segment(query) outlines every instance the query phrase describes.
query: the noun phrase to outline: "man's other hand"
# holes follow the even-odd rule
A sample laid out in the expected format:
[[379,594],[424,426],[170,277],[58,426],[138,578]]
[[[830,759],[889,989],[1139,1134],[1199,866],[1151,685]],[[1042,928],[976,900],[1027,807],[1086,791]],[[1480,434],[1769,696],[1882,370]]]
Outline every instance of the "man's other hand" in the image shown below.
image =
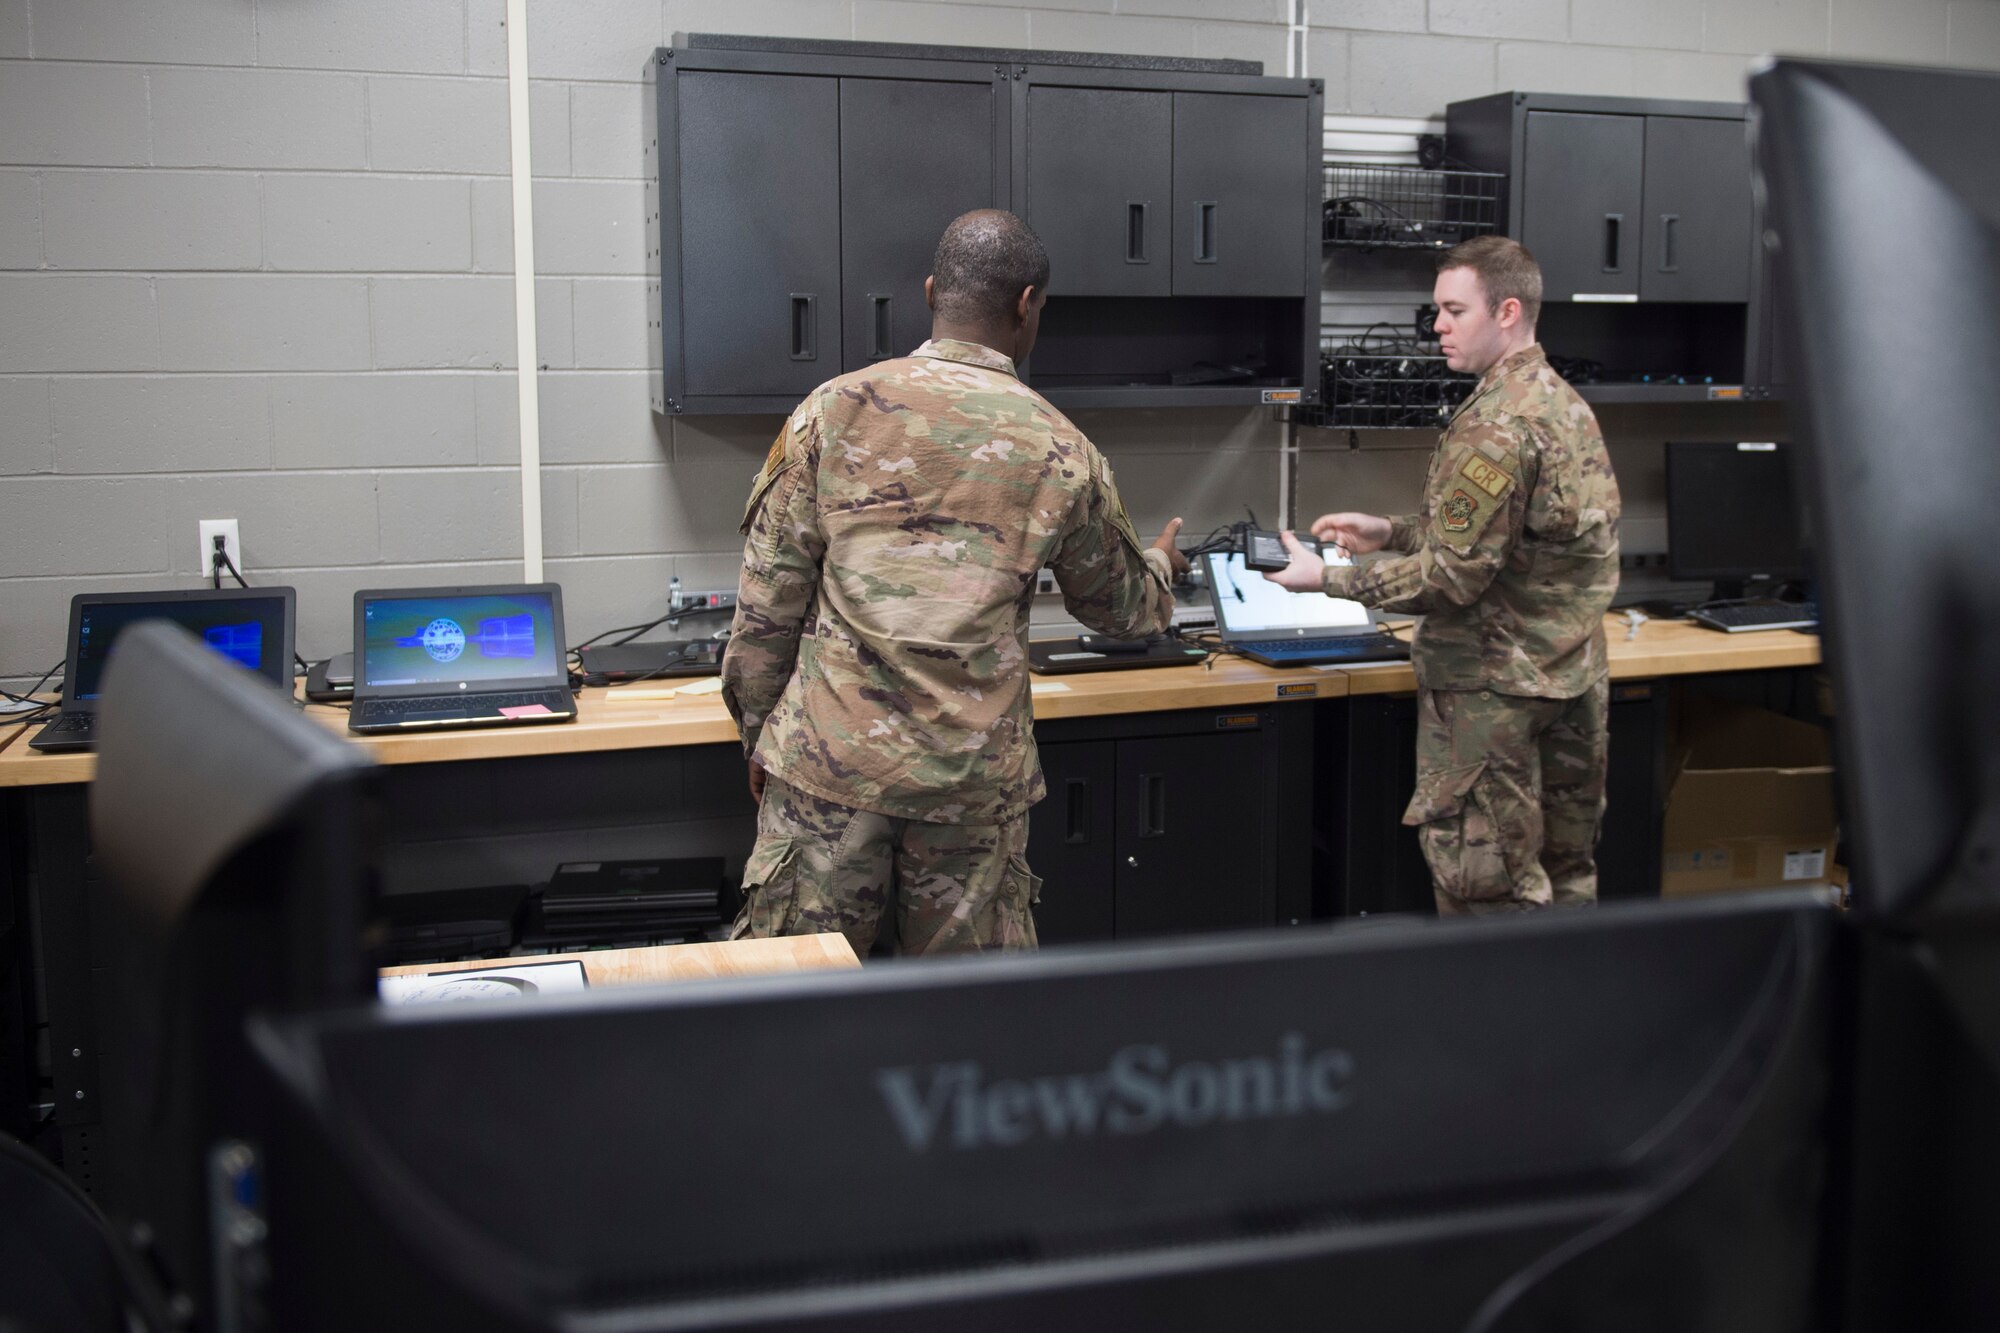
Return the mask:
[[1287,530],[1281,533],[1281,539],[1290,555],[1290,562],[1284,569],[1265,573],[1263,578],[1294,592],[1319,592],[1323,590],[1324,563],[1318,555],[1303,546],[1292,531]]
[[1168,522],[1160,535],[1152,544],[1154,548],[1160,550],[1167,555],[1175,579],[1187,574],[1189,567],[1188,559],[1179,551],[1176,542],[1177,535],[1183,524],[1182,517],[1175,517]]
[[748,762],[748,777],[749,789],[755,803],[761,805],[765,787],[767,774],[753,757]]
[[1341,512],[1323,515],[1311,524],[1311,533],[1323,543],[1332,542],[1340,554],[1350,557],[1383,549],[1391,534],[1391,524],[1387,518],[1363,513]]

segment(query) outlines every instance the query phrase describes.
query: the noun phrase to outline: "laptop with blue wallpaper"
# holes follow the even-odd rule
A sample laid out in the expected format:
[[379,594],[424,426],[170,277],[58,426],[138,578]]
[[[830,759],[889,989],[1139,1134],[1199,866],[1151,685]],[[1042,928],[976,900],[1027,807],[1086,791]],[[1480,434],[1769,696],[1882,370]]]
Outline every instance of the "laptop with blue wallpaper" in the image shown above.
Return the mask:
[[348,728],[356,733],[388,733],[417,729],[497,725],[531,725],[573,721],[577,710],[569,685],[559,586],[551,583],[440,588],[364,590],[355,593],[353,699]]

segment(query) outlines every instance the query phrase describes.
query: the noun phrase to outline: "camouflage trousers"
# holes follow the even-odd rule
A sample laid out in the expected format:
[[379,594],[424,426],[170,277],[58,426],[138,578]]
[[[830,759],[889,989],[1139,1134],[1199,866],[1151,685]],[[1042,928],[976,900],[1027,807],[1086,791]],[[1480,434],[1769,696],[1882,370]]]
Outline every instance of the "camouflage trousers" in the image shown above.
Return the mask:
[[1440,915],[1484,914],[1558,905],[1594,905],[1597,897],[1595,851],[1603,813],[1608,745],[1608,679],[1601,679],[1583,694],[1569,701],[1513,696],[1491,691],[1419,691],[1416,788],[1403,822],[1418,828]]
[[742,881],[745,903],[733,926],[732,939],[838,931],[846,935],[857,956],[867,958],[883,925],[893,926],[896,951],[902,955],[1036,947],[1031,908],[1041,882],[1027,868],[1028,817],[1024,814],[996,825],[950,825],[897,818],[849,808],[811,795],[770,776],[766,781],[755,842]]

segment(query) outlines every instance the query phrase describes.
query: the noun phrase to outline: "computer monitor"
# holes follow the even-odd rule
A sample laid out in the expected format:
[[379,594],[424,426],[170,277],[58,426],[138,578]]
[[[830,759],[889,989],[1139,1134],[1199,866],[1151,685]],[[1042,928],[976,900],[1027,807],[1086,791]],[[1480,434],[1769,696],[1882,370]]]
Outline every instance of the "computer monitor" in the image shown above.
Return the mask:
[[245,1014],[361,1000],[373,995],[373,974],[364,945],[364,918],[373,897],[373,765],[363,752],[303,717],[294,704],[175,624],[155,619],[123,629],[103,678],[104,738],[90,795],[91,843],[108,888],[92,906],[92,931],[105,979],[105,1001],[98,1009],[105,1186],[113,1214],[158,1238],[158,1262],[193,1290],[206,1290],[210,1248],[208,1159],[220,1143],[262,1122],[243,1026]]
[[1717,599],[1742,598],[1752,582],[1800,580],[1807,574],[1790,444],[1776,441],[1712,442],[1669,441],[1665,446],[1669,573],[1675,580],[1714,580]]
[[1849,1328],[1989,1328],[2000,1300],[2000,1042],[2000,680],[2000,589],[1990,551],[1991,516],[2000,509],[2000,451],[1994,448],[1992,381],[2000,356],[2000,77],[1984,73],[1780,60],[1751,79],[1755,155],[1787,301],[1780,310],[1796,353],[1790,414],[1818,546],[1824,660],[1834,694],[1837,769],[1858,931],[1843,1119],[1846,1134]]

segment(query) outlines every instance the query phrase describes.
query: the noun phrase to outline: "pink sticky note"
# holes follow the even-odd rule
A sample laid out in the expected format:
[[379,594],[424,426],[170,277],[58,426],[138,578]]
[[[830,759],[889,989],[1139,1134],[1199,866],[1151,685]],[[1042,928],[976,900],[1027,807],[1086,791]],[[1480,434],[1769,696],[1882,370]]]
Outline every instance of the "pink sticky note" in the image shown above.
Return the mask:
[[540,716],[550,715],[552,710],[542,704],[537,703],[523,706],[504,707],[499,710],[504,716],[511,717]]

